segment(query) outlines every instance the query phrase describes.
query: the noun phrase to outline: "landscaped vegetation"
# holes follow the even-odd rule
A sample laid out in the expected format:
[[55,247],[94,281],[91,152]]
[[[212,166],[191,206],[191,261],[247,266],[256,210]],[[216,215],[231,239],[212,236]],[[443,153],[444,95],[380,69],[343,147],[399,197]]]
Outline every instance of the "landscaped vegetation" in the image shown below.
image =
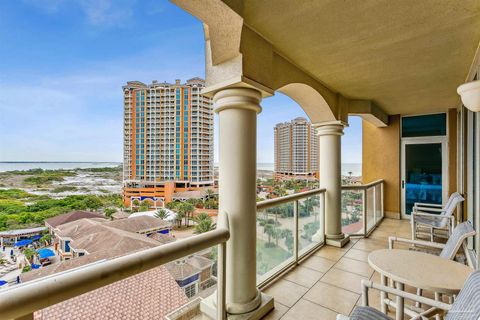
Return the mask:
[[23,228],[43,225],[45,219],[74,210],[87,210],[96,211],[105,208],[118,207],[122,207],[122,200],[120,195],[104,195],[100,196],[90,195],[78,195],[68,196],[62,199],[52,199],[46,196],[37,196],[18,189],[2,189],[0,192],[0,230]]

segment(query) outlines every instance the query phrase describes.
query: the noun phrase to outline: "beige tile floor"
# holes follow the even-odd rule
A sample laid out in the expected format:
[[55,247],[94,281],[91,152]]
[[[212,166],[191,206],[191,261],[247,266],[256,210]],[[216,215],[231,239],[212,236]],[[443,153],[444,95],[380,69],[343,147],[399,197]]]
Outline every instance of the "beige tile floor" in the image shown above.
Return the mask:
[[[410,225],[408,221],[384,219],[374,232],[366,239],[353,238],[350,244],[343,248],[337,248],[326,246],[322,248],[280,279],[264,290],[265,293],[274,297],[275,305],[275,310],[269,313],[264,319],[271,320],[281,319],[310,320],[326,320],[335,319],[338,313],[349,315],[355,306],[361,303],[361,291],[360,280],[365,279],[371,279],[376,282],[380,282],[378,274],[371,269],[367,262],[367,256],[371,251],[388,247],[388,236],[393,235],[410,238]],[[370,292],[370,305],[379,308],[379,292]]]

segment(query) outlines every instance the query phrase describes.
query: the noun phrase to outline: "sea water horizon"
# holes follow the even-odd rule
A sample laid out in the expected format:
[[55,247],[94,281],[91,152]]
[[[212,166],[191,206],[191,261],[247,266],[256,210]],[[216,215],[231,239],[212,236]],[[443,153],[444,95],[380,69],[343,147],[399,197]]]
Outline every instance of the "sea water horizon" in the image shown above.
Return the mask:
[[[342,163],[341,167],[341,171],[342,175],[347,176],[351,175],[354,176],[361,176],[362,174],[362,164],[360,163]],[[257,170],[272,171],[274,171],[274,163],[268,163],[260,162],[258,163],[257,164]],[[218,167],[218,163],[215,163],[215,166]]]
[[[15,171],[22,171],[34,169],[55,170],[63,169],[68,170],[80,168],[80,169],[110,167],[115,167],[123,164],[120,162],[106,162],[84,161],[69,162],[67,161],[0,161],[0,172]],[[351,176],[361,176],[362,163],[342,163],[342,175],[348,176],[351,172]],[[269,163],[259,162],[257,165],[257,170],[272,171],[274,170],[274,163]],[[218,162],[214,165],[218,167]]]

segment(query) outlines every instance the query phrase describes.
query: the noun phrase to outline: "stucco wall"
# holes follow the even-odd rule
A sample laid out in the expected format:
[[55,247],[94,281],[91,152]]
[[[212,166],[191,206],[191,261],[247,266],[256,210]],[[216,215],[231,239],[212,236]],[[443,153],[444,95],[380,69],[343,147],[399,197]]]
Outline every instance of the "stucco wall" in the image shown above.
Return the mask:
[[448,112],[448,170],[449,178],[448,183],[449,187],[448,192],[449,195],[457,190],[457,109],[449,109]]
[[389,116],[389,127],[378,128],[368,122],[364,121],[362,125],[363,130],[362,153],[362,178],[364,184],[378,179],[385,179],[384,190],[384,207],[386,216],[393,218],[400,218],[400,115]]

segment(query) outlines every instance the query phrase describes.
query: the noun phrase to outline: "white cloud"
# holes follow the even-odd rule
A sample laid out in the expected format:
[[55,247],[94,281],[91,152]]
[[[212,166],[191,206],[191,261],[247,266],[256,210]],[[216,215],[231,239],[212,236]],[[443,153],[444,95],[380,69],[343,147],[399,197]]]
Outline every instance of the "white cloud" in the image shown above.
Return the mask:
[[[76,8],[80,9],[89,24],[99,27],[120,27],[124,26],[130,22],[135,12],[136,0],[60,0],[22,0],[26,3],[37,8],[42,11],[48,14],[59,14],[63,10],[71,10]],[[161,6],[152,6],[155,12],[160,12]]]
[[131,0],[126,1],[100,0],[80,0],[79,3],[89,23],[95,26],[122,26],[129,22],[134,13],[134,6],[137,1]]

